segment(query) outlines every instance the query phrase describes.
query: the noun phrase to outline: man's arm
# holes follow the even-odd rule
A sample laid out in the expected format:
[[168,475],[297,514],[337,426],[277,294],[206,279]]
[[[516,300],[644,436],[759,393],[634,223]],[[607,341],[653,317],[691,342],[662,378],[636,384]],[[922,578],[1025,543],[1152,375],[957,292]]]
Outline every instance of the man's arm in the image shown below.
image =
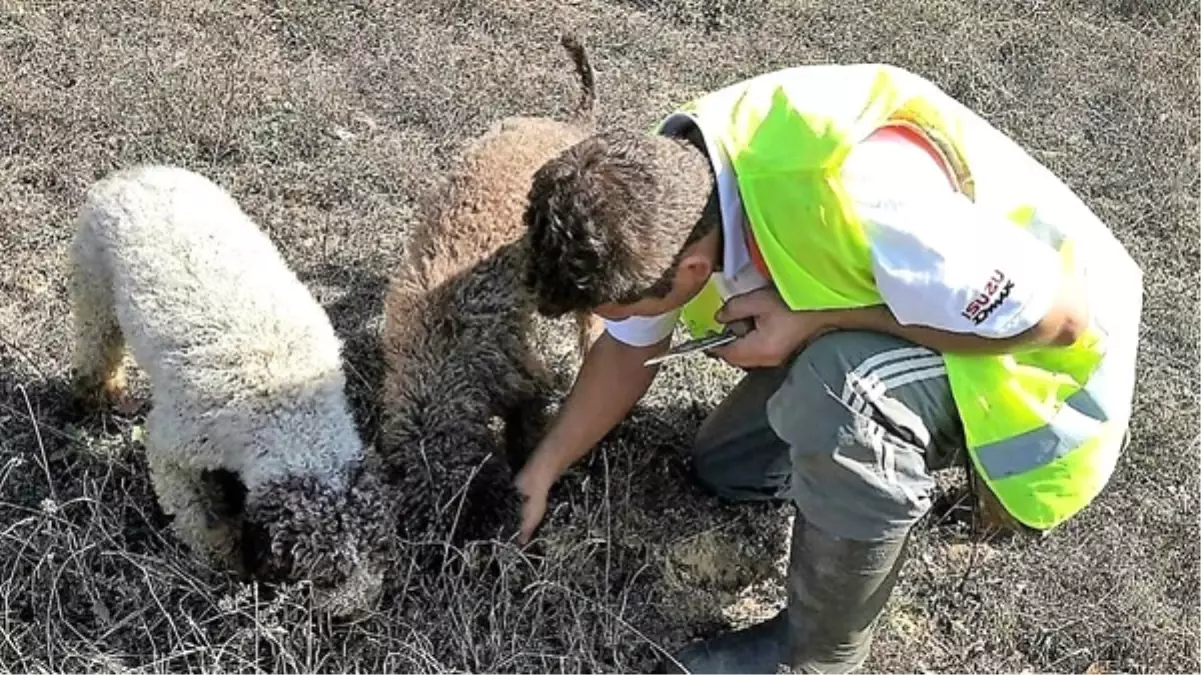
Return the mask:
[[716,318],[723,323],[753,316],[757,328],[749,335],[713,353],[740,367],[769,367],[779,364],[818,335],[834,330],[863,330],[888,333],[944,353],[1003,353],[1036,346],[1073,344],[1088,325],[1089,313],[1079,282],[1062,271],[1058,253],[1025,230],[955,194],[916,194],[884,197],[858,206],[872,234],[872,267],[884,305],[844,310],[790,311],[774,290],[753,292],[730,300]]
[[595,343],[589,351],[563,408],[517,478],[517,487],[525,496],[520,541],[527,541],[541,520],[546,508],[546,496],[551,486],[567,468],[584,457],[602,438],[622,420],[650,387],[659,368],[644,366],[645,361],[666,351],[670,342],[670,336],[650,346],[634,347],[619,342],[606,332]]
[[589,351],[561,412],[531,458],[531,462],[557,476],[586,455],[591,448],[623,419],[650,387],[658,368],[643,365],[646,360],[664,352],[670,339],[647,347],[633,347],[621,343],[604,332]]
[[1085,330],[1089,321],[1089,314],[1079,282],[1075,277],[1064,276],[1052,305],[1042,318],[1027,329],[1009,337],[986,337],[970,333],[951,332],[917,324],[902,325],[886,305],[847,310],[827,311],[821,321],[827,330],[865,330],[888,333],[939,352],[956,353],[1002,353],[1042,346],[1067,346],[1073,344]]
[[954,192],[893,192],[877,183],[858,187],[862,196],[858,208],[870,231],[872,269],[886,308],[848,313],[835,319],[837,326],[887,332],[940,351],[1007,351],[1024,346],[1071,345],[1087,327],[1090,312],[1080,282],[1064,271],[1059,253],[1034,233],[1048,227],[1035,222],[1028,227],[1015,224],[1003,214]]
[[745,368],[773,367],[779,365],[820,335],[837,330],[856,330],[888,333],[942,353],[972,353],[995,354],[1048,345],[1069,345],[1076,341],[1087,325],[1088,315],[1079,285],[1066,276],[1050,308],[1028,328],[1010,336],[991,337],[945,330],[915,323],[902,324],[887,305],[850,309],[799,311],[790,310],[773,287],[761,289],[730,299],[717,314],[717,320],[724,323],[747,318],[753,318],[755,328],[747,336],[711,352],[733,365]]

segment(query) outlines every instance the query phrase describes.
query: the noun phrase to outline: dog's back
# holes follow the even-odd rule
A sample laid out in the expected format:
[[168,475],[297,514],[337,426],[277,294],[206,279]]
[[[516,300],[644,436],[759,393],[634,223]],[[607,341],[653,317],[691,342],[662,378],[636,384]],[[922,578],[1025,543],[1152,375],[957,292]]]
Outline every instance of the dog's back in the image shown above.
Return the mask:
[[231,195],[205,177],[179,167],[142,166],[113,173],[93,186],[80,213],[72,255],[72,274],[80,285],[102,285],[108,293],[84,298],[110,307],[80,308],[114,313],[139,365],[146,370],[159,397],[180,387],[200,384],[207,398],[218,400],[224,395],[239,396],[269,384],[253,376],[255,372],[287,373],[297,381],[340,370],[338,340],[322,308],[288,267],[268,237],[242,211]]
[[422,223],[408,242],[407,270],[400,275],[430,290],[494,253],[499,248],[520,238],[523,233],[522,217],[532,176],[545,162],[591,133],[595,117],[596,96],[593,70],[584,47],[574,36],[568,35],[561,39],[580,78],[581,93],[575,108],[566,120],[527,116],[505,118],[493,124],[486,133],[467,144],[449,175],[424,202]]

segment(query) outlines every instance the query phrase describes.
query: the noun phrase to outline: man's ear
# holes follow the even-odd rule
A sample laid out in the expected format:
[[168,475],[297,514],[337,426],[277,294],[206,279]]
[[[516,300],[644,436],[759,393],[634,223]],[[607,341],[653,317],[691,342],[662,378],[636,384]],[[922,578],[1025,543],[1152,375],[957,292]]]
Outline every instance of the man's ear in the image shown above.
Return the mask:
[[678,267],[676,282],[677,287],[698,288],[704,284],[712,274],[714,266],[712,260],[701,251],[687,253],[682,259]]

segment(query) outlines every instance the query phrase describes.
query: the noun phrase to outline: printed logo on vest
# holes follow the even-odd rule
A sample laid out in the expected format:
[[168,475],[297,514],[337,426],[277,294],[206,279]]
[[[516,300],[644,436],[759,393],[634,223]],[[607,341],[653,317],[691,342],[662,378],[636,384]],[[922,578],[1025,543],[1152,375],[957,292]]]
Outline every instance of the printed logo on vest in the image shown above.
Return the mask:
[[965,318],[971,321],[976,325],[983,323],[1008,298],[1015,284],[999,269],[994,271],[993,275],[986,283],[983,292],[974,297],[961,314]]

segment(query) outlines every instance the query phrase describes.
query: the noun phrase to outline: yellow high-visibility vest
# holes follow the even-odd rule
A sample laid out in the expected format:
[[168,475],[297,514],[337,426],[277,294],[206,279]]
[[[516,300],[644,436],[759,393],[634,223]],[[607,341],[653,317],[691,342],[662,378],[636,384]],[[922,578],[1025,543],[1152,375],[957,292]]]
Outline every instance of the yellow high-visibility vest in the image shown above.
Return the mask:
[[[1023,152],[981,118],[924,79],[892,65],[866,64],[805,66],[772,72],[734,84],[692,101],[675,113],[689,116],[729,159],[755,244],[782,299],[794,310],[852,308],[884,304],[872,273],[869,235],[845,192],[840,175],[841,164],[855,144],[886,125],[900,124],[928,138],[959,191],[974,201],[1008,217],[1015,227],[1029,228],[1041,241],[1058,251],[1066,273],[1076,273],[1080,236],[1052,207],[1044,214],[1037,180],[1048,181],[1049,172],[1031,179],[989,166],[998,147],[1011,155]],[[1033,529],[1047,530],[1061,523],[1089,504],[1107,483],[1119,454],[1128,419],[1109,419],[1096,399],[1103,384],[1091,379],[1107,351],[1109,336],[1094,323],[1072,346],[1025,348],[1003,355],[942,354],[974,468],[1011,516]],[[695,336],[719,328],[713,318],[722,301],[712,281],[681,311],[681,319]]]

